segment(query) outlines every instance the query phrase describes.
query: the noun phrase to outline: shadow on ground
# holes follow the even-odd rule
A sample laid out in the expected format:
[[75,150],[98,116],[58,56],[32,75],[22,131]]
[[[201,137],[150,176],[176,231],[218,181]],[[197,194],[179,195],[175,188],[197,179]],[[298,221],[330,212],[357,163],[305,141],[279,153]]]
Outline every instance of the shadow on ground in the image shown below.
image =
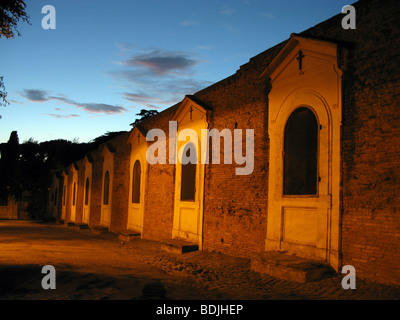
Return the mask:
[[42,273],[42,266],[34,265],[0,265],[0,300],[60,300],[87,300],[132,299],[137,300],[168,299],[168,294],[164,284],[160,281],[152,279],[138,278],[131,275],[126,275],[110,276],[102,274],[90,273],[84,273],[77,271],[64,271],[56,266],[56,289],[43,289],[42,284],[42,279],[47,276],[47,273]]

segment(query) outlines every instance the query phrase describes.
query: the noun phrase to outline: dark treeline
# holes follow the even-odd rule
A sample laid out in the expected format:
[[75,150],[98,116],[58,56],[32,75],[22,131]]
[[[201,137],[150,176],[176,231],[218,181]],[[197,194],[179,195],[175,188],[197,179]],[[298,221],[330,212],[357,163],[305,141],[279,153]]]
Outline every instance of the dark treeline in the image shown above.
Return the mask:
[[86,154],[95,149],[101,144],[124,132],[109,132],[86,143],[81,143],[62,139],[43,142],[39,143],[32,138],[19,144],[18,134],[13,130],[7,143],[0,144],[0,204],[6,205],[8,197],[12,197],[19,202],[24,195],[24,201],[27,201],[27,212],[32,219],[44,219],[46,216],[46,210],[48,194],[48,188],[51,183],[52,174],[62,170],[68,165],[75,161],[83,158]]

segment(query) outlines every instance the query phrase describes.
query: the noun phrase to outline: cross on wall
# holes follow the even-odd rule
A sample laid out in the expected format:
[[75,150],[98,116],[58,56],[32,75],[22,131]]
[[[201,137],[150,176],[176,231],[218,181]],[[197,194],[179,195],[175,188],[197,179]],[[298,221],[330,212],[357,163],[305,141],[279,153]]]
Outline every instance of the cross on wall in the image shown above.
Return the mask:
[[303,59],[305,56],[302,51],[301,49],[299,52],[298,58],[297,56],[296,60],[297,59],[299,63],[299,69],[300,73],[302,71],[303,63]]

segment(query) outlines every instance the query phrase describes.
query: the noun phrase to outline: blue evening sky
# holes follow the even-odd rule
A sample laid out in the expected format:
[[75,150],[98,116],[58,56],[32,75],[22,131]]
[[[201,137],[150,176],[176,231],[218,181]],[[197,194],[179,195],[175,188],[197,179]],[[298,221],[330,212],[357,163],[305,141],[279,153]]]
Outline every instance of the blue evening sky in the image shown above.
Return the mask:
[[[235,73],[240,66],[259,53],[289,38],[291,33],[303,31],[341,12],[343,6],[355,2],[351,0],[154,0],[112,0],[26,0],[31,26],[21,21],[17,26],[22,36],[11,39],[0,38],[0,76],[3,76],[10,106],[0,108],[0,143],[8,141],[11,131],[17,130],[21,143],[31,137],[39,142],[56,139],[77,140],[81,142],[87,142],[109,131],[129,131],[140,109],[156,109],[160,111],[182,100],[186,94],[192,94]],[[46,5],[52,5],[56,10],[56,30],[43,30],[41,8]]]

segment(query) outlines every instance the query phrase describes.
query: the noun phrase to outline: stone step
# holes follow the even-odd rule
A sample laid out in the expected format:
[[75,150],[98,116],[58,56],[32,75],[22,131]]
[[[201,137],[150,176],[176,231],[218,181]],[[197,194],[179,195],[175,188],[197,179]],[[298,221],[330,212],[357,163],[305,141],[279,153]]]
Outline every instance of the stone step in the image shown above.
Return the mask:
[[334,269],[325,262],[320,262],[302,258],[282,252],[269,251],[256,256],[251,261],[251,270],[261,273],[267,274],[280,279],[302,283],[304,283],[319,280],[330,277],[335,273]]
[[103,226],[96,226],[91,229],[92,231],[92,233],[97,234],[105,234],[109,232],[108,228]]
[[176,254],[182,254],[199,250],[199,246],[196,244],[188,242],[184,240],[176,239],[170,239],[172,240],[167,240],[161,244],[161,249],[168,252]]
[[141,234],[138,232],[119,232],[118,237],[118,239],[124,242],[128,242],[133,240],[135,239],[139,239],[141,238]]
[[88,229],[89,228],[87,224],[82,224],[84,223],[80,224],[76,224],[74,227],[78,229]]

